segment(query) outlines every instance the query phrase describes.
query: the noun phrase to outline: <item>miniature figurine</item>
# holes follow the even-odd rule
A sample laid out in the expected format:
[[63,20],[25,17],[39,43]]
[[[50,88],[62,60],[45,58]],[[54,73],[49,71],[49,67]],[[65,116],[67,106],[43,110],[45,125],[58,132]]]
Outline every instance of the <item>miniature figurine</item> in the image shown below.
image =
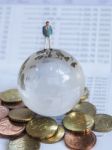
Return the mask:
[[[45,48],[44,46],[45,50],[48,48],[49,50],[53,50],[51,48],[51,37],[53,30],[52,32],[52,28],[50,24],[49,25],[49,21],[46,21],[45,26],[43,26],[43,30],[42,31],[45,38]],[[48,45],[49,46],[47,46],[47,45]]]

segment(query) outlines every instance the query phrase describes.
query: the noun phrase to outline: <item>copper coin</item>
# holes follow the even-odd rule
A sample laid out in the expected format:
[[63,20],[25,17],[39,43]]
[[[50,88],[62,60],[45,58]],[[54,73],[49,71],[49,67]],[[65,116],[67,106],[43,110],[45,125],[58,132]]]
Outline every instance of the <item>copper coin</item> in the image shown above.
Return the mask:
[[70,149],[79,150],[90,150],[93,146],[94,148],[94,146],[96,143],[96,137],[94,133],[92,132],[87,133],[89,134],[82,134],[70,132],[67,132],[65,135],[64,139],[66,146],[70,148]]
[[0,106],[0,120],[4,118],[8,115],[9,111],[10,110],[6,107],[2,106]]
[[14,136],[19,135],[25,130],[25,126],[23,125],[16,125],[11,122],[8,118],[5,118],[1,120],[0,123],[0,134],[4,136]]
[[23,102],[19,102],[21,103],[10,104],[6,103],[8,104],[4,103],[2,103],[2,104],[10,109],[15,109],[24,108],[25,106]]

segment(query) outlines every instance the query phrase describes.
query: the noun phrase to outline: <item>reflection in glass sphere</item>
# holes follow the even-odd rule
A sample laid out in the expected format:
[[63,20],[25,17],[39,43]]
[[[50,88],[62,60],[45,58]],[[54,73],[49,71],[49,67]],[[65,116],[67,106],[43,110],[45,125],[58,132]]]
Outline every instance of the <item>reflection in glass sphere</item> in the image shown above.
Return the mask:
[[35,112],[41,115],[48,116],[57,116],[62,115],[67,112],[71,110],[74,105],[79,101],[84,89],[85,85],[85,81],[83,72],[79,62],[75,59],[69,54],[63,51],[53,49],[52,51],[48,52],[44,51],[46,50],[39,51],[33,54],[25,61],[21,67],[19,74],[18,81],[18,88],[21,95],[26,106],[28,107]]

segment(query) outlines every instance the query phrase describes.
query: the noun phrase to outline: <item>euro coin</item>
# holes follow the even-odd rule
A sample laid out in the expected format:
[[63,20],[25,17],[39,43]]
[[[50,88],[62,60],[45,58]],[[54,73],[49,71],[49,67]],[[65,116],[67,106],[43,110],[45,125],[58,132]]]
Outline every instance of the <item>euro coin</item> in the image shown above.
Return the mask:
[[3,106],[5,106],[10,109],[16,109],[21,108],[25,108],[25,106],[23,102],[15,103],[3,103],[2,101]]
[[29,135],[25,135],[17,139],[13,140],[10,141],[9,144],[8,150],[39,150],[40,146],[39,140],[38,142],[37,139],[32,139],[34,138],[27,136]]
[[18,109],[14,109],[9,112],[9,117],[12,121],[21,122],[27,122],[31,120],[34,116],[34,113],[30,110],[27,108],[20,108]]
[[96,137],[94,133],[92,132],[91,132],[87,134],[79,134],[71,132],[68,132],[65,134],[64,141],[67,147],[71,148],[69,149],[78,150],[90,150],[91,149],[95,146],[96,142]]
[[89,95],[89,91],[87,87],[85,87],[84,90],[84,92],[80,99],[81,103],[83,101],[86,101],[88,99]]
[[94,131],[99,132],[108,132],[112,130],[112,116],[105,114],[97,114],[95,117],[95,122]]
[[76,111],[88,114],[92,116],[95,116],[96,114],[96,107],[92,104],[88,102],[84,102],[80,103],[75,106],[73,106],[75,107],[71,110]]
[[71,131],[80,132],[84,132],[88,129],[89,130],[90,128],[91,130],[94,124],[94,120],[92,116],[79,112],[72,112],[68,114],[64,117],[63,122],[63,124],[65,128]]
[[58,129],[54,136],[50,138],[41,140],[41,142],[49,144],[55,143],[61,140],[64,136],[65,132],[64,128],[60,125],[59,124]]
[[12,103],[21,102],[22,100],[19,94],[17,89],[11,89],[7,90],[3,92],[0,93],[0,99],[4,102],[8,103]]
[[13,136],[17,136],[21,134],[25,129],[25,126],[23,125],[16,125],[11,122],[8,118],[3,118],[5,119],[0,120],[0,135],[8,137]]
[[28,123],[26,127],[26,130],[29,135],[36,138],[43,139],[52,137],[56,132],[58,128],[58,126],[55,120],[51,118],[47,117],[41,117],[39,118],[35,118],[33,119],[29,122]]
[[1,106],[0,107],[0,120],[6,117],[7,115],[8,117],[9,109],[7,107]]

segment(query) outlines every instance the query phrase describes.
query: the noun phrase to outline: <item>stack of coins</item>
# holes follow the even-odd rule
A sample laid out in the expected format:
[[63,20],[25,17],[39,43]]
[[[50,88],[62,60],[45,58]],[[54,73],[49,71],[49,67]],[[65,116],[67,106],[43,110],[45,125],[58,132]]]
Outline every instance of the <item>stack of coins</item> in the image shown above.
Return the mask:
[[67,146],[68,147],[73,150],[73,149],[75,150],[79,149],[78,150],[86,149],[87,150],[93,148],[93,147],[96,143],[96,137],[92,130],[94,126],[94,122],[95,124],[94,118],[96,110],[94,106],[88,102],[83,102],[79,104],[78,104],[73,108],[71,112],[66,115],[63,120],[63,124],[67,131],[64,138],[65,143]]
[[107,132],[112,130],[112,116],[104,114],[96,114],[96,108],[94,105],[87,101],[89,94],[87,87],[86,87],[83,95],[81,98],[80,103],[73,107],[71,111],[66,114],[65,115],[62,121],[62,124],[58,124],[56,120],[52,118],[48,117],[44,117],[34,113],[23,104],[21,97],[20,97],[17,89],[10,89],[6,91],[0,93],[0,133],[1,137],[10,139],[8,147],[8,150],[39,150],[40,148],[40,143],[43,143],[52,144],[62,140],[63,138],[65,144],[69,149],[76,150],[89,150],[93,148],[97,141],[96,136],[93,131],[100,132]]
[[73,107],[71,111],[66,114],[63,120],[63,124],[66,129],[66,132],[64,138],[65,143],[67,147],[73,150],[88,150],[92,149],[95,145],[97,140],[96,136],[93,131],[100,132],[107,132],[112,130],[112,116],[105,114],[97,114],[97,111],[95,106],[89,102],[87,102],[87,100],[89,96],[89,91],[86,86],[84,93],[80,100],[80,103],[79,103]]
[[52,118],[48,117],[43,117],[34,113],[23,104],[21,97],[20,97],[18,92],[17,89],[10,89],[0,93],[0,106],[0,133],[2,137],[9,138],[10,140],[8,148],[10,150],[39,150],[40,148],[40,142],[51,144],[59,141],[64,137],[65,131],[63,126],[62,125],[58,125],[56,121]]

